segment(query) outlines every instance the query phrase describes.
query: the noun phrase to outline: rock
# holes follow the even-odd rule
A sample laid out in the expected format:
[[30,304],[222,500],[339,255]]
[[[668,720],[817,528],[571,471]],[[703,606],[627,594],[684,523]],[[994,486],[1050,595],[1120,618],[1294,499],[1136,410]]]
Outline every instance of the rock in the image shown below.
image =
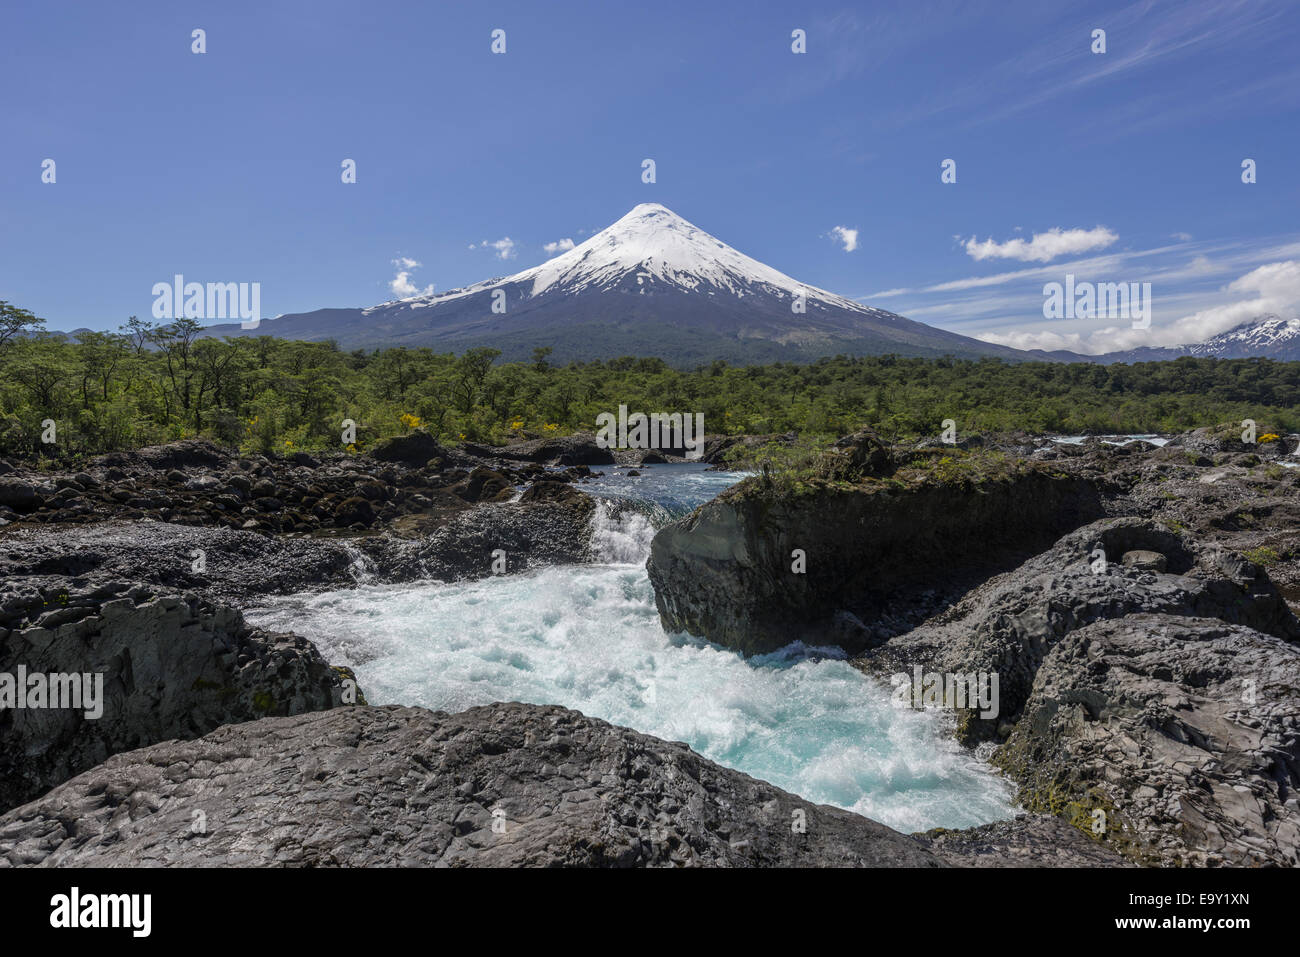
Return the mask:
[[[1069,533],[1048,550],[975,589],[941,615],[865,654],[857,663],[876,674],[912,673],[914,667],[941,674],[996,673],[999,677],[999,713],[985,721],[969,711],[960,726],[961,737],[968,742],[997,739],[997,724],[1018,719],[1043,659],[1062,637],[1092,622],[1145,613],[1212,618],[1248,627],[1287,641],[1300,641],[1300,625],[1273,583],[1259,567],[1145,518],[1106,519]],[[1169,573],[1159,574],[1127,567],[1115,559],[1133,550],[1156,551],[1167,558]],[[1098,560],[1099,550],[1108,560],[1103,572]]]
[[0,596],[0,625],[9,631],[0,646],[0,674],[73,674],[99,676],[102,686],[101,715],[87,718],[85,707],[8,708],[0,712],[0,807],[7,809],[32,799],[57,784],[104,761],[111,754],[170,739],[197,737],[223,725],[271,715],[288,715],[333,707],[341,702],[342,678],[305,638],[264,632],[246,626],[238,609],[206,603],[191,595],[157,593],[145,586],[116,583],[81,589],[54,580],[7,582]]
[[[892,609],[915,603],[915,592],[983,579],[1036,547],[1047,547],[1060,533],[1102,515],[1101,497],[1094,482],[1029,466],[970,484],[944,481],[938,472],[922,473],[922,478],[848,486],[811,482],[798,494],[789,494],[757,477],[744,481],[655,535],[647,566],[662,623],[669,631],[686,631],[748,654],[774,651],[797,639],[816,646],[844,638],[833,626],[838,611],[846,610],[871,627]],[[796,549],[804,553],[804,573],[798,571]],[[858,651],[865,645],[847,645],[845,650]]]
[[1239,424],[1225,423],[1211,427],[1203,427],[1174,436],[1167,443],[1166,448],[1185,450],[1200,456],[1212,455],[1218,453],[1243,453],[1256,451],[1256,446],[1242,442],[1243,429]]
[[0,506],[5,506],[19,512],[26,512],[34,510],[42,504],[43,499],[38,487],[29,482],[12,479],[0,480]]
[[920,835],[952,867],[1020,867],[1131,867],[1135,865],[1092,835],[1089,829],[1073,826],[1060,818],[1042,814],[1027,814],[1010,821],[1000,821],[977,827],[960,830],[935,829]]
[[572,435],[533,440],[496,449],[494,453],[503,458],[558,465],[606,465],[617,464],[611,449],[601,447],[593,433],[576,433]]
[[7,529],[0,536],[0,579],[16,583],[24,577],[69,576],[95,583],[127,580],[148,583],[161,588],[192,590],[211,600],[243,603],[262,595],[349,584],[353,581],[350,570],[356,556],[341,543],[327,540],[277,537],[235,529],[202,527],[145,520],[109,522],[69,527],[47,526]]
[[138,462],[158,471],[165,472],[175,469],[218,469],[227,466],[232,457],[230,452],[208,440],[200,439],[187,439],[141,449],[131,452],[120,452],[105,454],[94,461],[99,467],[116,466]]
[[372,525],[375,520],[375,514],[370,502],[364,497],[354,496],[341,501],[334,510],[334,518],[336,523],[341,526],[350,526],[354,524],[360,524],[366,526]]
[[872,429],[863,429],[841,438],[834,443],[830,471],[834,477],[850,481],[857,481],[864,477],[890,475],[894,469],[893,457],[889,449]]
[[380,441],[365,454],[369,457],[382,462],[400,463],[412,467],[423,467],[432,460],[446,457],[447,452],[433,437],[423,430],[416,430],[407,434]]
[[[224,727],[199,740],[169,742],[110,758],[106,763],[0,818],[0,864],[52,866],[531,866],[888,866],[935,867],[943,862],[924,842],[852,813],[807,801],[702,758],[682,743],[670,743],[553,706],[494,704],[453,715],[405,707],[356,707]],[[202,812],[208,829],[197,834],[191,826],[195,812]],[[791,828],[801,818],[805,832]]]
[[1292,796],[1300,784],[1300,647],[1243,626],[1203,618],[1140,614],[1090,623],[1059,640],[1039,666],[1023,718],[994,760],[1022,784],[1021,798],[1028,806],[1070,802],[1077,818],[1103,821],[1108,843],[1123,848],[1133,859],[1166,866],[1300,866],[1300,810]]
[[445,581],[476,579],[492,574],[493,553],[499,549],[505,551],[508,571],[514,573],[532,567],[590,561],[592,498],[571,488],[572,494],[548,498],[536,493],[528,502],[482,504],[426,525],[418,521],[400,526],[412,539],[403,541],[384,536],[358,540],[356,544],[377,565],[387,580],[403,581],[433,578]]
[[513,496],[514,490],[509,480],[499,473],[481,466],[476,468],[463,480],[450,487],[450,491],[467,502],[486,502],[507,500]]
[[1124,553],[1121,560],[1123,565],[1134,569],[1163,572],[1167,569],[1167,559],[1162,553],[1155,551],[1138,549],[1129,551]]
[[522,505],[534,502],[563,502],[573,504],[579,504],[589,497],[569,483],[556,481],[538,480],[530,485],[523,493],[519,501]]

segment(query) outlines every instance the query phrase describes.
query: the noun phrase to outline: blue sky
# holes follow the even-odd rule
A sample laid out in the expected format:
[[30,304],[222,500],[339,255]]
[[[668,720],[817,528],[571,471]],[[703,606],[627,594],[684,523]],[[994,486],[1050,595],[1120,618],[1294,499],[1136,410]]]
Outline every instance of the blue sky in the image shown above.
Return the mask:
[[[1012,345],[1093,351],[1201,339],[1261,312],[1300,315],[1300,4],[1267,2],[973,3],[548,2],[441,4],[367,2],[7,4],[0,16],[0,297],[33,310],[55,328],[112,328],[151,311],[153,284],[183,272],[188,281],[261,282],[262,315],[377,303],[432,284],[440,292],[549,259],[546,244],[581,240],[644,201],[660,202],[740,250],[801,280],[944,328]],[[1042,285],[1069,274],[1099,282],[1151,282],[1155,317],[1146,331],[1112,320],[1044,320]],[[339,181],[344,158],[357,161],[357,184]],[[791,53],[793,29],[807,31],[807,54]],[[506,30],[506,54],[492,55],[490,33]],[[656,161],[657,183],[641,183],[642,159]],[[940,182],[940,164],[955,159],[957,183]],[[206,30],[206,54],[191,53],[193,29]],[[1256,160],[1257,183],[1241,183],[1244,158]],[[45,158],[56,160],[56,183],[40,181]],[[1091,52],[1095,28],[1106,29],[1106,53]]]

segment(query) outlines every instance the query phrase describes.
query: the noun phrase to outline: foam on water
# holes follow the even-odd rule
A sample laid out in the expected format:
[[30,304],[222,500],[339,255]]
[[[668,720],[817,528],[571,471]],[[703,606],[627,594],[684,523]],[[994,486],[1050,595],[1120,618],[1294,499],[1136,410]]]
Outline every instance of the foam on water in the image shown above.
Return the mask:
[[371,704],[398,703],[454,711],[499,700],[559,704],[663,738],[684,741],[706,756],[816,801],[846,807],[905,831],[973,825],[1012,816],[1009,787],[948,736],[943,715],[894,707],[888,687],[861,674],[836,653],[793,645],[775,654],[748,659],[690,636],[666,634],[660,625],[644,563],[657,520],[656,507],[676,514],[729,484],[738,476],[658,466],[655,481],[673,492],[639,500],[627,488],[637,480],[611,476],[592,489],[621,502],[601,501],[592,523],[593,540],[606,564],[558,567],[467,583],[370,586],[286,598],[249,614],[258,624],[295,631],[314,640],[329,660],[354,667]]
[[[1124,445],[1137,441],[1145,441],[1161,448],[1168,443],[1168,439],[1155,434],[1130,434],[1128,435],[1117,435],[1099,436],[1102,444],[1117,445]],[[1082,435],[1075,435],[1071,436],[1051,436],[1051,441],[1061,444],[1081,444],[1090,436]]]

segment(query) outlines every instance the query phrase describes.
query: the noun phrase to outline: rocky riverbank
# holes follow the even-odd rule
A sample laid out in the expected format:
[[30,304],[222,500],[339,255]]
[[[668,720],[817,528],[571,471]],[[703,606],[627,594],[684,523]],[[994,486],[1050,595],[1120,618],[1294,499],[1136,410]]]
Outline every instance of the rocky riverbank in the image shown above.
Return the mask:
[[[0,864],[377,864],[699,866],[1294,864],[1297,819],[1296,620],[1285,599],[1299,581],[1297,471],[1279,467],[1281,448],[1236,448],[1227,436],[1194,432],[1165,446],[1058,445],[1023,436],[974,437],[962,447],[893,448],[864,432],[846,437],[807,475],[756,477],[658,534],[650,564],[664,621],[749,652],[799,638],[851,648],[861,669],[882,678],[914,667],[1003,674],[999,715],[957,714],[961,740],[990,747],[1030,813],[995,826],[906,836],[860,816],[809,802],[699,757],[687,748],[556,708],[502,703],[453,715],[413,708],[370,708],[350,671],[331,667],[305,638],[248,627],[239,610],[265,596],[372,581],[456,580],[590,559],[591,499],[577,489],[593,469],[653,465],[656,457],[601,450],[590,436],[448,450],[419,432],[362,455],[242,456],[200,441],[105,456],[62,471],[0,463],[0,672],[103,673],[103,711],[0,710]],[[709,462],[762,445],[710,437]],[[790,577],[794,549],[804,551],[806,573]],[[302,805],[311,804],[314,828],[302,828]]]
[[[1300,625],[1293,614],[1300,559],[1300,470],[1287,467],[1300,437],[1247,446],[1227,427],[1178,435],[1166,444],[1051,443],[1028,436],[977,437],[963,448],[889,447],[867,433],[849,437],[801,474],[752,478],[656,536],[649,565],[663,622],[747,652],[796,638],[853,650],[862,669],[887,681],[896,675],[997,675],[999,699],[992,715],[966,701],[948,701],[960,740],[995,748],[992,759],[1017,783],[1026,809],[1058,816],[1135,863],[1297,866],[1300,771]],[[791,562],[795,548],[808,557],[802,571]],[[970,847],[962,838],[943,837],[944,845]]]

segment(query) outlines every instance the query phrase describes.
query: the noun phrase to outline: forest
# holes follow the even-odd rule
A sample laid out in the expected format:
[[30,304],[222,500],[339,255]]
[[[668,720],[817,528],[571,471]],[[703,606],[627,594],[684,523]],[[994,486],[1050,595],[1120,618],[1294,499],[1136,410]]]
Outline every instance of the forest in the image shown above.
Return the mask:
[[1300,432],[1300,363],[1259,359],[1221,360],[1193,358],[1128,365],[910,358],[891,355],[744,366],[717,361],[683,372],[659,360],[633,357],[554,365],[546,348],[535,348],[531,362],[501,362],[499,350],[479,347],[454,356],[416,347],[344,352],[331,342],[286,341],[270,337],[209,338],[193,319],[159,325],[131,316],[117,332],[50,333],[33,313],[0,300],[0,455],[68,458],[200,436],[250,452],[282,454],[339,447],[345,418],[356,423],[351,451],[362,451],[379,439],[422,427],[445,442],[504,443],[534,437],[594,430],[597,416],[625,405],[632,411],[702,413],[708,433],[839,435],[868,424],[893,439],[936,434],[950,417],[961,431],[1010,430],[1064,434],[1170,432],[1251,417],[1272,431]]

